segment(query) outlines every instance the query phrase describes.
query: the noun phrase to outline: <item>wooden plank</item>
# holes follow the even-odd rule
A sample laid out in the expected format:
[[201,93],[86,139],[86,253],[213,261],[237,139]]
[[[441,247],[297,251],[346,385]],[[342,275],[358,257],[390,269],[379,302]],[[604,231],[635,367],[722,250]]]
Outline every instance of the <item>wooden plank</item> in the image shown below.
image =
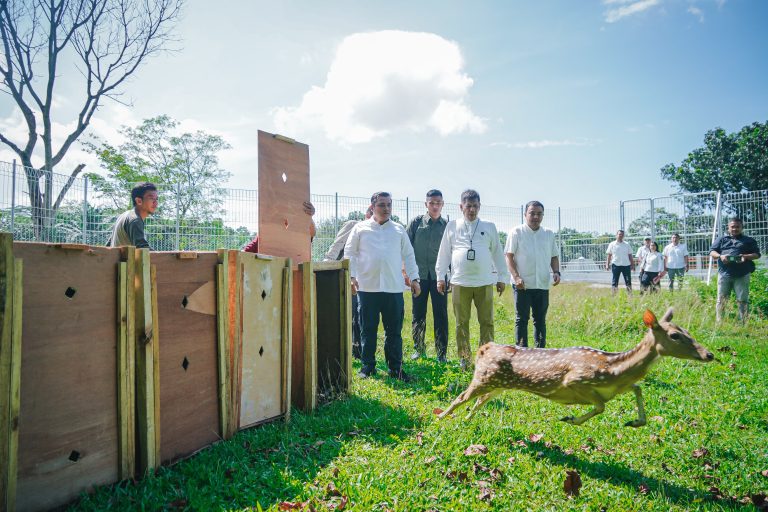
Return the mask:
[[22,343],[22,329],[23,287],[22,283],[23,273],[23,261],[15,258],[14,267],[13,302],[13,325],[10,382],[10,392],[9,439],[8,471],[9,475],[7,493],[7,500],[10,505],[9,510],[15,509],[17,484],[19,427],[21,371]]
[[157,431],[159,419],[155,417],[155,403],[156,399],[153,338],[154,334],[151,281],[151,269],[149,252],[146,248],[135,250],[136,276],[136,381],[138,460],[138,471],[141,476],[159,465],[159,454],[157,448]]
[[53,244],[53,246],[61,249],[68,250],[90,250],[90,246],[85,244],[71,243],[56,243],[58,244]]
[[350,274],[348,264],[348,260],[345,260],[348,265],[339,272],[339,286],[341,291],[340,310],[342,331],[340,340],[341,344],[341,349],[340,351],[342,356],[341,367],[344,373],[342,376],[344,383],[344,393],[350,393],[352,382],[352,309],[352,299],[350,281]]
[[304,303],[303,282],[301,270],[297,268],[292,268],[292,287],[291,342],[291,404],[304,411],[305,407],[305,398],[304,387],[305,378],[304,327]]
[[156,265],[150,265],[151,294],[152,334],[153,334],[151,344],[152,349],[153,371],[153,375],[154,409],[153,416],[155,423],[154,447],[157,458],[156,461],[158,465],[162,462],[161,453],[161,440],[162,426],[160,408],[161,410],[160,391],[160,370],[161,366],[160,361],[160,332],[157,295],[156,274]]
[[291,381],[292,359],[291,355],[292,349],[292,307],[293,273],[291,260],[287,257],[283,271],[282,334],[282,352],[283,356],[282,367],[282,402],[281,407],[284,414],[286,423],[290,421],[291,407]]
[[[200,252],[197,259],[179,260],[174,253],[152,252],[152,265],[156,275],[154,291],[157,297],[158,322],[155,328],[159,348],[158,365],[159,371],[161,444],[160,453],[162,463],[173,462],[196,452],[221,438],[220,432],[217,342],[216,289],[214,282],[218,265],[218,255],[213,252]],[[203,303],[212,305],[213,313],[200,312],[196,306]]]
[[313,270],[316,272],[320,271],[335,270],[339,270],[344,268],[345,261],[348,267],[348,260],[336,260],[332,261],[313,262]]
[[240,429],[241,388],[240,384],[242,376],[242,313],[241,304],[242,300],[241,293],[242,271],[240,261],[241,255],[240,251],[228,251],[228,276],[230,280],[230,312],[232,367],[232,406],[230,422],[234,429],[233,433]]
[[279,416],[283,413],[282,405],[283,325],[283,273],[285,265],[284,259],[276,258],[270,261],[258,259],[247,253],[242,253],[240,257],[242,272],[242,369],[240,385],[241,394],[240,427],[245,428]]
[[131,266],[130,276],[133,277],[133,263],[130,258],[127,262],[120,262],[119,268],[118,304],[119,312],[118,341],[118,399],[119,443],[119,476],[121,480],[133,477],[135,473],[135,402],[133,374],[135,366],[133,348],[133,329],[129,329],[129,325],[135,321],[133,317],[133,307],[129,307],[129,301],[133,301],[133,280],[129,278],[129,271],[127,267]]
[[228,311],[226,299],[227,289],[223,264],[219,263],[216,268],[217,286],[216,292],[217,296],[217,375],[219,410],[219,428],[223,439],[229,439],[231,428],[229,424],[230,398],[230,378],[228,332],[227,325]]
[[317,349],[315,276],[312,267],[312,261],[300,264],[303,282],[303,317],[304,339],[304,398],[305,410],[310,411],[316,409],[317,399]]
[[345,284],[341,282],[344,271],[342,268],[329,270],[315,271],[317,330],[317,356],[318,388],[320,393],[329,396],[346,390],[345,347],[345,310],[344,296]]
[[258,156],[259,170],[258,174],[259,210],[259,252],[272,255],[290,257],[295,265],[311,259],[311,241],[309,233],[311,220],[303,211],[303,201],[310,201],[309,162],[309,146],[265,132],[258,131]]
[[10,408],[11,374],[13,343],[13,305],[14,261],[12,236],[8,233],[0,233],[0,510],[12,510],[15,505],[13,500],[9,500],[9,486],[14,478],[9,469],[12,464],[9,451],[10,437]]
[[181,251],[183,252],[178,252],[177,255],[178,259],[196,259],[198,256],[197,252],[193,251]]
[[119,479],[118,357],[118,310],[117,303],[118,271],[122,252],[117,248],[93,247],[86,251],[63,250],[52,245],[16,242],[13,253],[23,260],[28,273],[24,276],[21,360],[17,498],[17,508],[21,510],[49,509],[66,503],[94,486],[113,483]]

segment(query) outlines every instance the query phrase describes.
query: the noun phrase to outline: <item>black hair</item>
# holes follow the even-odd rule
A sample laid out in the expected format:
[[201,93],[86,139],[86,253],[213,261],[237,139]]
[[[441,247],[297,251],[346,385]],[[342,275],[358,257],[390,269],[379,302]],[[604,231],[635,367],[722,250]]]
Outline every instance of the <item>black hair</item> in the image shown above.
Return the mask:
[[391,197],[391,193],[383,191],[381,191],[374,193],[371,197],[371,204],[373,205],[377,202],[379,198],[384,197]]
[[442,192],[439,190],[435,189],[431,189],[426,193],[426,197],[428,198],[430,197],[434,197],[438,196],[442,198],[443,196]]
[[734,216],[730,218],[728,222],[729,224],[732,222],[736,222],[742,225],[744,224],[743,219],[737,216]]
[[156,191],[158,190],[156,185],[150,182],[141,182],[134,186],[131,192],[131,200],[133,207],[137,206],[135,200],[138,198],[142,200],[146,192],[151,191]]
[[463,191],[461,195],[461,202],[462,204],[468,201],[473,200],[480,201],[480,196],[478,192],[472,189],[468,189]]
[[536,200],[533,200],[526,203],[524,212],[527,212],[530,207],[538,207],[542,208],[543,211],[544,209],[544,205],[540,202]]

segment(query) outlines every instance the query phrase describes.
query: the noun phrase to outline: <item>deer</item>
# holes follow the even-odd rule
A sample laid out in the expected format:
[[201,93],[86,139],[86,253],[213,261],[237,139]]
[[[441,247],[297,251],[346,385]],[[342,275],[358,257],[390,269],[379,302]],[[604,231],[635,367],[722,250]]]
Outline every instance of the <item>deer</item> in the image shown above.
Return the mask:
[[484,404],[506,389],[525,391],[565,405],[594,405],[593,409],[580,416],[566,416],[560,420],[573,425],[580,425],[604,411],[605,403],[619,395],[633,390],[636,398],[638,418],[624,424],[630,427],[640,427],[646,424],[646,417],[641,389],[637,382],[643,379],[655,362],[662,356],[708,362],[715,359],[713,353],[697,342],[687,330],[672,323],[673,310],[670,306],[659,322],[651,310],[644,311],[643,322],[649,329],[638,345],[625,352],[607,352],[588,347],[574,347],[558,349],[526,348],[489,342],[478,348],[473,378],[468,388],[457,397],[445,411],[439,413],[438,419],[443,419],[476,397],[476,402],[467,415],[467,421]]

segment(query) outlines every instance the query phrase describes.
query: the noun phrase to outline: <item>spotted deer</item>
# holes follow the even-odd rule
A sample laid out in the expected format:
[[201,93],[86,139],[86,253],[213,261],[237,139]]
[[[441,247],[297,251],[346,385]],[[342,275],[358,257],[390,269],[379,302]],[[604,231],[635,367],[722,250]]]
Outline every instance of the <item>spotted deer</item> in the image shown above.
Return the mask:
[[560,349],[538,349],[488,343],[479,348],[472,383],[438,416],[441,420],[476,397],[476,402],[467,415],[468,420],[485,403],[506,389],[526,391],[565,405],[579,404],[594,405],[593,409],[584,415],[563,417],[562,421],[578,426],[604,411],[604,404],[618,395],[633,390],[637,402],[638,418],[624,425],[638,428],[646,424],[646,420],[641,389],[636,383],[645,377],[654,362],[662,355],[707,362],[714,360],[714,355],[694,339],[685,329],[672,323],[673,309],[669,308],[659,322],[650,309],[644,312],[643,321],[649,329],[640,343],[631,350],[618,353],[607,352],[587,347],[576,347]]

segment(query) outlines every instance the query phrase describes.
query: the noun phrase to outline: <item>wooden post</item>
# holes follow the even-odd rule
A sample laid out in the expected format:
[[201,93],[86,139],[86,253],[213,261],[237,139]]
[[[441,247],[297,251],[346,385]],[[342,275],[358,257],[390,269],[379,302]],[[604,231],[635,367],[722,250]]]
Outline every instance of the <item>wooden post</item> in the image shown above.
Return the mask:
[[288,258],[283,272],[282,295],[282,309],[283,309],[281,334],[282,342],[282,382],[281,386],[282,390],[282,400],[281,409],[284,413],[286,422],[290,422],[291,406],[292,359],[292,307],[293,281],[292,260]]
[[342,267],[339,273],[340,307],[340,323],[341,327],[340,340],[340,353],[341,357],[340,366],[345,375],[342,376],[345,387],[344,391],[348,393],[351,389],[352,377],[352,299],[350,281],[349,260],[342,260]]
[[12,387],[11,378],[12,374],[14,333],[14,273],[15,269],[13,253],[13,242],[12,235],[8,233],[0,233],[0,509],[7,510],[14,510],[15,506],[14,494],[16,475],[15,469],[17,461],[11,459],[11,451],[10,447],[12,435],[11,414],[11,391]]
[[219,379],[220,420],[223,438],[229,439],[239,430],[240,404],[239,382],[240,372],[240,286],[239,251],[227,250],[219,250],[219,268],[217,278],[219,286],[217,292],[218,335]]
[[18,460],[20,399],[22,325],[23,289],[22,281],[23,273],[23,263],[21,259],[14,259],[14,266],[12,345],[10,376],[9,454],[8,459],[8,467],[9,475],[8,496],[9,510],[15,509]]
[[315,279],[312,262],[308,261],[299,265],[301,273],[303,289],[303,317],[304,339],[304,403],[306,411],[311,411],[315,409],[317,404],[317,360],[316,317],[316,302]]
[[135,384],[135,293],[134,289],[135,271],[135,248],[127,247],[127,260],[119,264],[118,307],[118,362],[117,366],[118,376],[118,395],[119,447],[118,451],[119,467],[119,478],[123,480],[135,476],[135,423],[136,419]]

